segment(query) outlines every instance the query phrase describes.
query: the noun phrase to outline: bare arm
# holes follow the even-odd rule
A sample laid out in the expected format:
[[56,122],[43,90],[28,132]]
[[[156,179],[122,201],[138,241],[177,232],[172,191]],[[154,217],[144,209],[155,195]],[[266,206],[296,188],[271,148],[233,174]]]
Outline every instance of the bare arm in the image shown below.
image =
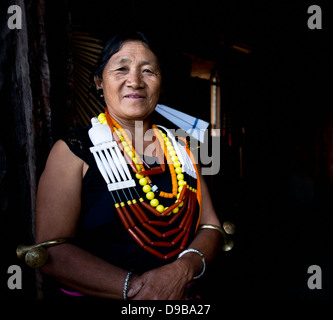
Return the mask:
[[[75,236],[81,207],[81,198],[82,178],[87,166],[82,160],[74,155],[63,141],[58,141],[51,150],[45,169],[41,177],[38,187],[36,213],[37,217],[36,236],[36,241],[40,242],[52,239]],[[49,255],[49,259],[47,264],[41,268],[42,272],[52,276],[62,283],[79,292],[85,294],[114,299],[122,299],[122,291],[127,271],[110,264],[78,247],[71,244],[63,244],[48,249]]]

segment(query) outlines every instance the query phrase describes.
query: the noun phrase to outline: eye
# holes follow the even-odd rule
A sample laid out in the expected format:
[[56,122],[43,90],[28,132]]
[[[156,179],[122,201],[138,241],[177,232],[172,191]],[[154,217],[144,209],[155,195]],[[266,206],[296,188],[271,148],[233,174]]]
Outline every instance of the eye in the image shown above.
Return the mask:
[[124,71],[128,70],[124,67],[120,67],[115,70],[119,71]]
[[146,73],[151,73],[151,74],[154,72],[149,69],[144,69],[143,72]]

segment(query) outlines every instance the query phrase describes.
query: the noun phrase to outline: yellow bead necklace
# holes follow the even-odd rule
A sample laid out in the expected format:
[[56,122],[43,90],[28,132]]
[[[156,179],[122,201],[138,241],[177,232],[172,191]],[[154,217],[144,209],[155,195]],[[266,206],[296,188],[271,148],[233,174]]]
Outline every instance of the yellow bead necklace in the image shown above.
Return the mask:
[[[141,186],[147,200],[149,200],[149,204],[156,209],[159,213],[163,213],[168,207],[163,206],[156,197],[155,193],[157,187],[153,185],[148,175],[142,173],[148,172],[152,173],[152,170],[145,171],[142,161],[136,152],[126,132],[115,120],[110,117],[112,120],[113,126],[113,130],[117,135],[122,145],[123,152],[126,153],[133,163],[131,166],[134,172],[140,186]],[[163,142],[163,147],[164,155],[168,163],[172,181],[172,193],[167,193],[163,191],[159,191],[159,197],[166,198],[176,198],[176,202],[178,201],[183,187],[187,184],[184,178],[184,174],[182,172],[182,167],[174,147],[172,143],[164,132],[153,125],[154,133],[161,146]],[[107,119],[105,113],[100,113],[98,117],[99,122],[102,124],[108,125]],[[183,200],[180,204],[167,214],[168,215],[172,213],[176,214],[183,205]],[[194,193],[195,189],[193,189]]]

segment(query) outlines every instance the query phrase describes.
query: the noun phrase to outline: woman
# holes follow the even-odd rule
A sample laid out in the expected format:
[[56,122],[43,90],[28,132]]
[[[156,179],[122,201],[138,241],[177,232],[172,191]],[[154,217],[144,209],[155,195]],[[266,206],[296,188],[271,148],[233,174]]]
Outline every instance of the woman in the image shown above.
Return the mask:
[[[129,152],[136,187],[109,192],[89,149],[92,145],[89,139],[87,129],[72,131],[70,135],[56,142],[51,151],[39,183],[37,198],[37,242],[60,238],[72,238],[72,241],[48,249],[50,259],[40,270],[59,281],[62,291],[71,294],[117,299],[184,299],[184,291],[189,282],[204,271],[205,263],[211,262],[217,251],[221,234],[215,230],[197,228],[199,224],[220,227],[219,221],[214,211],[204,179],[200,179],[201,198],[200,205],[195,198],[195,187],[190,193],[186,183],[173,194],[151,190],[151,185],[163,190],[175,189],[169,175],[180,165],[164,165],[160,163],[151,166],[142,164],[144,158],[152,163],[155,158],[163,162],[163,140],[168,136],[161,130],[152,129],[151,116],[159,100],[162,84],[160,63],[144,35],[139,33],[114,36],[104,49],[94,78],[97,89],[102,90],[106,106],[106,114],[99,117],[104,123],[108,123],[122,151],[132,143],[133,147]],[[141,209],[131,211],[135,206],[119,206],[132,198],[145,199],[139,204]],[[180,210],[186,206],[187,213],[191,211],[191,218],[175,217]],[[161,214],[173,205],[174,209],[166,215]],[[139,120],[141,131],[134,128]],[[166,153],[165,158],[178,156]],[[143,154],[135,153],[135,149],[142,150]],[[150,148],[154,143],[157,148]],[[184,223],[189,228],[184,230]],[[140,159],[134,159],[136,154]]]

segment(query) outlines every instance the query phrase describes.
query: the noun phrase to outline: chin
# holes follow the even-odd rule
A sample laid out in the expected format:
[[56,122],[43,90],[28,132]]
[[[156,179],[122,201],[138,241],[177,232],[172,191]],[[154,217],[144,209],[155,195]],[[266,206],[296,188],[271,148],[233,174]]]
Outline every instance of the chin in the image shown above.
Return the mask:
[[151,114],[154,110],[154,108],[144,108],[132,107],[125,110],[127,111],[126,114],[127,117],[133,120],[143,120],[150,116]]

